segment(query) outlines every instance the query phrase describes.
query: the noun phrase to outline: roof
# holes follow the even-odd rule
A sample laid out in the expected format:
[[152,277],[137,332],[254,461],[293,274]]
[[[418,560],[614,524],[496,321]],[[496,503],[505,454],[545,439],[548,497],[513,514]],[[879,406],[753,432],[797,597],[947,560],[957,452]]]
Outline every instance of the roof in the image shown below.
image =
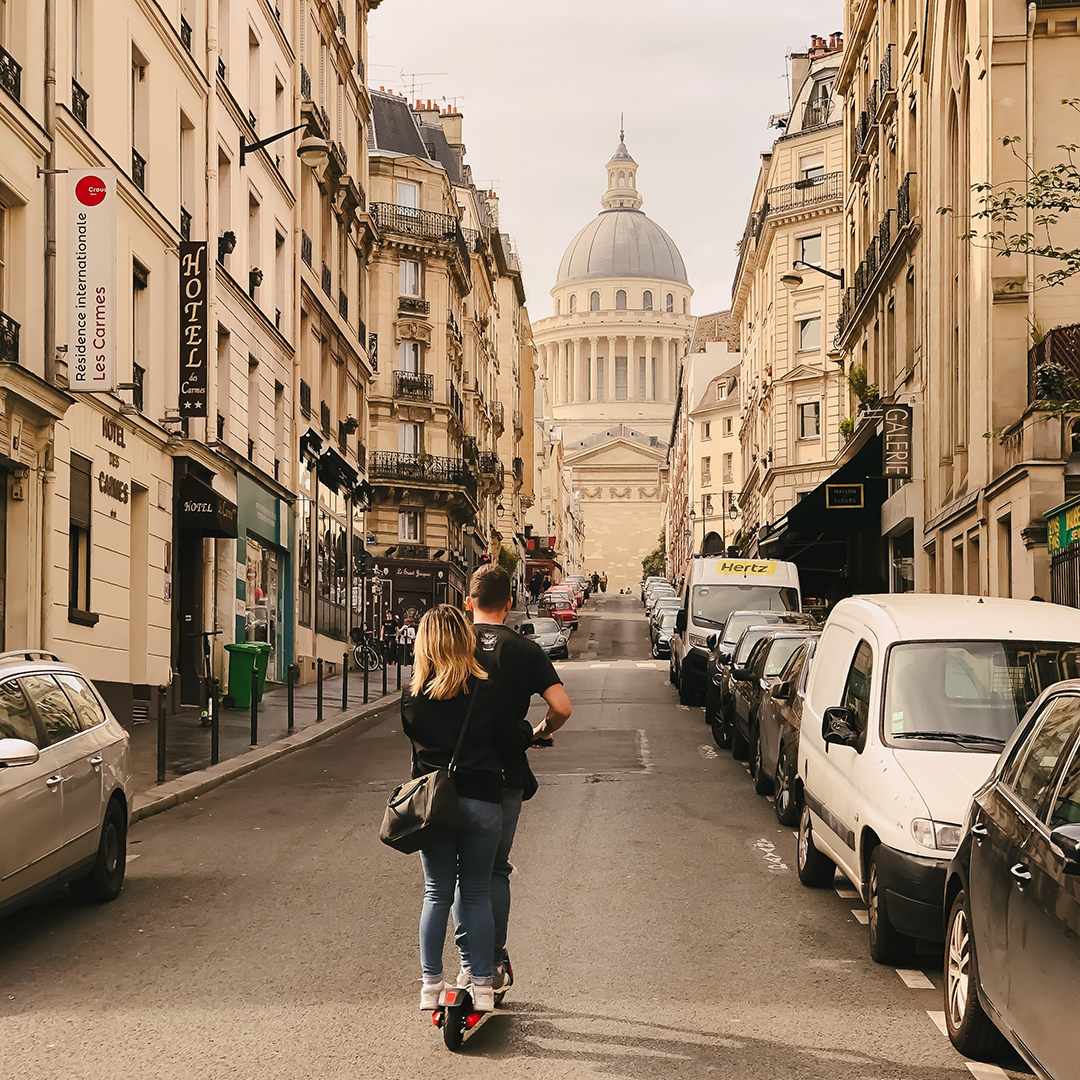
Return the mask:
[[611,160],[613,162],[620,161],[624,161],[637,164],[629,153],[622,137],[616,151]]
[[446,171],[452,185],[460,185],[461,181],[459,169],[459,160],[457,154],[451,149],[442,126],[423,123],[420,125],[422,139],[428,152],[428,156],[440,163]]
[[726,341],[733,352],[740,351],[740,326],[729,310],[702,315],[697,317],[690,352],[694,353],[704,351],[706,343],[712,341]]
[[375,149],[411,155],[426,159],[430,157],[418,124],[406,98],[395,95],[372,91],[372,133]]
[[983,640],[1080,641],[1080,610],[1062,605],[1013,599],[919,593],[858,596],[842,600],[829,616],[852,613],[888,640]]
[[684,262],[677,247],[665,231],[640,210],[627,207],[605,209],[579,232],[570,243],[561,262],[556,284],[561,285],[576,281],[609,278],[647,278],[689,285]]

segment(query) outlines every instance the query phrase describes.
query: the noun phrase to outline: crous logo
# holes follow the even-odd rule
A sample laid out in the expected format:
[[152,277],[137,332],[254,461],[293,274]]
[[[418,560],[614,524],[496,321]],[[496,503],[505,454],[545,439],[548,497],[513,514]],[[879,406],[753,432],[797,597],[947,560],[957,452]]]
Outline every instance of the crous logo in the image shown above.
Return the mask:
[[75,189],[76,196],[80,203],[87,206],[97,206],[106,198],[107,188],[103,180],[93,174],[81,178],[77,183]]

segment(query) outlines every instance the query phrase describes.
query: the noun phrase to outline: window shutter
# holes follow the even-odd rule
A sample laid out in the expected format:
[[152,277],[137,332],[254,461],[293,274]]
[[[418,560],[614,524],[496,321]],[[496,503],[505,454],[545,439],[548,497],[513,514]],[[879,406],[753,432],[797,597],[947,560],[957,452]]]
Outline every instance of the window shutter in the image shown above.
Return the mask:
[[91,519],[91,461],[73,453],[70,460],[70,521],[72,525],[89,530]]

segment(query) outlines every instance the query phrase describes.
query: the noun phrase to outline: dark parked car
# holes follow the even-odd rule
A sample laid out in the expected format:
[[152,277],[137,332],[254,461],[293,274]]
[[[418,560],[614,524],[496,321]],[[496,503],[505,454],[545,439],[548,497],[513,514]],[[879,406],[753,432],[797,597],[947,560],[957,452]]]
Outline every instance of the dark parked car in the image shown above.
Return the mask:
[[659,658],[670,655],[670,646],[671,638],[675,630],[678,615],[673,610],[662,614],[654,636],[652,647],[652,657]]
[[760,704],[758,714],[760,757],[760,772],[771,779],[775,813],[780,824],[790,826],[797,825],[801,804],[801,792],[797,782],[798,741],[807,681],[819,633],[813,631],[798,647],[784,666],[778,678]]
[[[758,728],[758,711],[763,697],[770,692],[786,662],[805,639],[808,632],[795,628],[778,630],[770,626],[762,635],[757,628],[751,628],[744,632],[729,671],[729,678],[732,695],[733,744],[732,751],[735,756],[742,756],[736,752],[741,749],[749,761],[756,792],[767,795],[771,789],[771,774],[763,772],[760,767]],[[746,640],[753,636],[759,636],[758,642],[745,652]]]
[[801,614],[772,611],[736,610],[729,615],[720,634],[715,636],[707,661],[705,720],[712,728],[715,741],[723,749],[731,746],[730,698],[728,692],[728,669],[732,655],[741,635],[746,628],[753,625],[807,625],[810,617]]
[[[1080,1045],[1075,1009],[1080,983],[1080,679],[1054,685],[1037,700],[1004,751],[988,781],[975,792],[957,851],[950,864],[946,884],[945,1016],[950,1039],[960,1052],[975,1059],[992,1056],[1005,1036],[1041,1079],[1058,1080],[1076,1077]],[[1007,680],[1002,692],[1011,697]]]
[[519,625],[519,633],[530,637],[538,644],[551,659],[569,659],[567,634],[554,618],[540,617]]
[[657,601],[649,617],[650,643],[655,642],[662,616],[668,613],[675,613],[681,608],[682,602],[678,596],[663,597]]

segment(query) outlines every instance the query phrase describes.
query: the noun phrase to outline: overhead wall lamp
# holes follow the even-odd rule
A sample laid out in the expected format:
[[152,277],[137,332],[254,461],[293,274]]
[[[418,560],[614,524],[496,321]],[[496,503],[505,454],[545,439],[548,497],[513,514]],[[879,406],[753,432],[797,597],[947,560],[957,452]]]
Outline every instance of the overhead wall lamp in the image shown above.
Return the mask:
[[845,277],[843,269],[838,272],[833,272],[817,265],[800,260],[792,262],[792,270],[781,276],[780,281],[787,290],[793,290],[802,286],[804,280],[803,275],[799,273],[797,268],[801,266],[820,273],[839,282],[841,289],[845,288]]
[[[314,135],[307,135],[299,144],[297,155],[304,164],[311,168],[316,169],[326,165],[329,159],[329,148],[326,140]],[[240,167],[244,167],[246,156],[275,142],[297,131],[307,127],[306,122],[253,143],[247,143],[242,134],[240,140]]]

